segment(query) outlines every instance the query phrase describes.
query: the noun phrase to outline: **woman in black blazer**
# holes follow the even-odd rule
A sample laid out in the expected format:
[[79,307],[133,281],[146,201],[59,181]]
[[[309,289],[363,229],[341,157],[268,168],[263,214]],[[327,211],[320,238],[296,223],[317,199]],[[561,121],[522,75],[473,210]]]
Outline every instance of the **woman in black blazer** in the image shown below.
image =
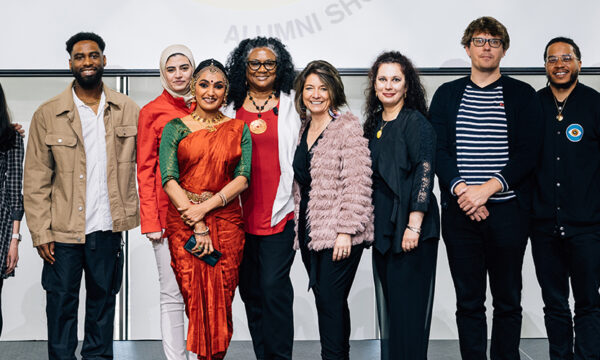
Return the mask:
[[385,52],[378,57],[370,70],[365,115],[364,133],[369,140],[373,171],[373,201],[375,209],[375,238],[373,254],[374,275],[380,328],[382,337],[381,346],[382,359],[400,360],[404,359],[417,360],[426,359],[432,310],[439,231],[439,212],[436,199],[432,193],[434,178],[435,132],[425,116],[427,111],[424,89],[417,73],[409,59],[398,52]]

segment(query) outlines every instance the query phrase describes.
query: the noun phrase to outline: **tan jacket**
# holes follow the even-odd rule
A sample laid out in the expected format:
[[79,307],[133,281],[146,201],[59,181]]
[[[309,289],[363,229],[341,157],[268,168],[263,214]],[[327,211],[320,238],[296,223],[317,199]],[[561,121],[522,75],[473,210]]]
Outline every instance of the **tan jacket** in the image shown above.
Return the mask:
[[[34,114],[29,132],[24,171],[24,202],[27,224],[31,233],[34,246],[55,241],[62,243],[85,243],[86,159],[80,118],[72,97],[72,84],[65,91],[41,105]],[[124,231],[139,226],[139,202],[136,187],[136,141],[139,107],[128,97],[104,86],[106,101],[104,120],[106,133],[107,173],[108,193],[114,232]]]

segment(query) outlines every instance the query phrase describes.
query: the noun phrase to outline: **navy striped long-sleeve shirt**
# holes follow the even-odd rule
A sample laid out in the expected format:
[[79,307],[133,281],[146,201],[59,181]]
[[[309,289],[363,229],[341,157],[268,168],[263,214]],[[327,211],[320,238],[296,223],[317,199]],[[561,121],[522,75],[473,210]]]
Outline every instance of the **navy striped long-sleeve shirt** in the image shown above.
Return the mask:
[[499,202],[506,201],[515,197],[514,191],[509,189],[507,184],[500,172],[506,165],[509,159],[509,149],[507,123],[503,97],[503,89],[500,83],[496,82],[483,88],[478,87],[471,82],[466,87],[461,100],[456,121],[456,146],[457,164],[460,176],[452,181],[451,192],[453,192],[456,185],[463,181],[468,185],[480,185],[492,178],[496,178],[502,185],[502,190],[489,198],[489,202]]

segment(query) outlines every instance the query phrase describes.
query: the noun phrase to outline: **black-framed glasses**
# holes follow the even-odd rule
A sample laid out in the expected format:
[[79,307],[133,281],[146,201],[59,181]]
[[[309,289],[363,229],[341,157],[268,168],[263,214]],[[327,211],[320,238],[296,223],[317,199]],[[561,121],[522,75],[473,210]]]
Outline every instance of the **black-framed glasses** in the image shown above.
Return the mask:
[[262,62],[258,60],[251,60],[247,61],[247,64],[250,69],[254,71],[258,71],[261,67],[262,65],[268,71],[274,70],[277,64],[277,61],[273,60],[269,60]]
[[569,64],[577,58],[575,56],[571,54],[562,54],[564,55],[556,56],[548,56],[546,60],[547,64],[554,64],[558,63],[559,58],[564,64]]
[[487,42],[491,48],[498,48],[502,46],[503,44],[503,40],[501,39],[493,38],[489,38],[489,39],[477,37],[473,37],[471,40],[474,46],[479,47],[483,47]]

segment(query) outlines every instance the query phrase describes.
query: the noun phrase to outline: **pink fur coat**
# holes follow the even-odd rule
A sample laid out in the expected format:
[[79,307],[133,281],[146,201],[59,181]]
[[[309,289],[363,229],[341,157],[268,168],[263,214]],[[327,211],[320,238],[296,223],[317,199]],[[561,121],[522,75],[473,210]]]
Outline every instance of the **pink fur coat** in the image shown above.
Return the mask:
[[[352,236],[352,245],[372,242],[374,235],[372,194],[372,174],[370,152],[368,148],[368,140],[364,138],[362,128],[357,117],[348,112],[331,122],[324,131],[320,140],[312,149],[313,154],[310,170],[312,180],[307,212],[307,221],[310,227],[310,241],[307,248],[317,251],[324,249],[333,248],[338,233],[346,233]],[[295,204],[294,215],[298,219],[301,194],[299,186],[294,180],[293,191]],[[299,249],[296,221],[294,248]],[[302,134],[310,120],[309,118],[301,127],[300,134]]]

